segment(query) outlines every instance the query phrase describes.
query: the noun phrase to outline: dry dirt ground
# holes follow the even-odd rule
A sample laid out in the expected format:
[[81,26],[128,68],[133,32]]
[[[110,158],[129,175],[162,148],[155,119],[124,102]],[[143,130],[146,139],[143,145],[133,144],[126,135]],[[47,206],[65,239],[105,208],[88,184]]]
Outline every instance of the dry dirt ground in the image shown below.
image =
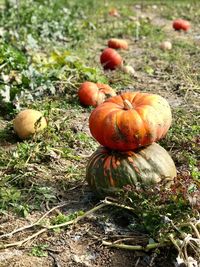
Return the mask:
[[[77,223],[56,231],[48,231],[26,243],[21,247],[8,248],[0,251],[0,266],[3,267],[45,267],[82,267],[90,266],[107,267],[117,267],[125,266],[129,267],[158,266],[173,267],[175,263],[176,251],[165,249],[160,249],[158,253],[154,251],[147,252],[119,250],[110,248],[103,246],[99,240],[104,239],[111,240],[115,237],[120,236],[130,236],[136,239],[136,244],[148,242],[149,237],[142,233],[130,231],[127,227],[131,222],[135,224],[130,212],[116,212],[111,206],[103,210],[91,215]],[[163,60],[160,60],[155,54],[151,54],[151,47],[153,43],[146,44],[144,39],[137,42],[130,38],[130,50],[124,54],[125,61],[134,66],[136,73],[133,78],[133,85],[131,89],[144,90],[155,93],[159,93],[168,100],[172,108],[183,107],[187,110],[196,110],[199,104],[198,93],[196,89],[197,84],[192,84],[187,80],[188,78],[183,70],[182,76],[176,77],[176,66],[170,65]],[[53,210],[52,215],[62,213],[67,214],[82,210],[87,211],[99,202],[84,181],[68,183],[67,189],[62,186],[70,177],[65,174],[66,166],[72,163],[64,159],[51,155],[52,159],[49,164],[39,165],[41,164],[28,165],[29,172],[34,174],[34,179],[46,185],[52,183],[59,201],[65,202],[66,206]],[[156,7],[143,12],[138,5],[133,8],[138,17],[142,16],[148,20],[154,25],[158,25],[162,27],[167,35],[169,40],[177,40],[186,39],[199,45],[197,36],[199,28],[196,25],[188,34],[172,31],[171,26],[171,21],[159,16]],[[50,209],[49,203],[43,202],[43,212],[34,212],[29,214],[25,219],[12,214],[6,214],[0,218],[0,233],[2,234],[34,222]],[[76,131],[81,131],[90,135],[87,122],[90,113],[86,111],[82,116],[77,118],[75,113],[71,118],[71,127]],[[145,54],[148,54],[150,65],[158,70],[154,75],[147,74],[143,71],[144,67],[144,63],[139,55],[143,55],[143,60]],[[31,235],[38,227],[17,234],[12,238],[12,242],[16,242]],[[86,163],[88,156],[93,152],[89,148],[82,151],[77,147],[78,154],[83,157],[82,164]],[[44,248],[38,250],[45,254],[39,256],[35,256],[30,253],[30,248],[38,246],[37,245]],[[14,144],[6,140],[0,145],[10,150],[14,149]],[[109,74],[111,84],[115,82],[117,78],[117,74]],[[113,213],[112,219],[106,215],[109,212]],[[1,121],[1,127],[5,127],[6,122]]]

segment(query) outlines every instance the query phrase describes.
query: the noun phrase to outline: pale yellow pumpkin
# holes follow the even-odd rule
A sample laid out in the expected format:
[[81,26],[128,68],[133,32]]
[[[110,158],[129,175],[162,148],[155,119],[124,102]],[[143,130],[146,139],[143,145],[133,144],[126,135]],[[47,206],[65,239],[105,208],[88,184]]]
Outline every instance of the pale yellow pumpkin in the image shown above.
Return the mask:
[[34,134],[41,131],[47,126],[47,122],[46,120],[40,111],[35,110],[31,109],[27,109],[18,113],[13,122],[13,124],[14,130],[19,137],[20,139],[24,139],[28,138]]

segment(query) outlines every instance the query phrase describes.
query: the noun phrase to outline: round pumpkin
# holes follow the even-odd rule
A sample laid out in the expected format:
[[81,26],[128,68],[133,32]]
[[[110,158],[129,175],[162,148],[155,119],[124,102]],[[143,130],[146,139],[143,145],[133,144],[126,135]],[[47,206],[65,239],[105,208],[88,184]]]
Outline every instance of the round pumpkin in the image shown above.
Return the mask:
[[123,189],[124,186],[131,185],[144,189],[153,187],[156,184],[162,182],[165,186],[169,186],[173,181],[176,176],[176,168],[172,159],[166,150],[158,144],[154,143],[146,147],[141,148],[136,151],[121,152],[110,150],[101,146],[93,153],[88,162],[86,170],[86,179],[90,187],[100,195],[108,195]]
[[43,117],[42,113],[36,110],[31,109],[27,109],[18,113],[13,122],[13,124],[14,130],[19,137],[19,138],[24,139],[28,138],[34,134],[41,131],[47,126],[47,122],[45,118]]
[[160,45],[160,49],[164,50],[162,51],[171,50],[172,48],[172,43],[168,41],[163,41]]
[[128,49],[128,45],[127,41],[122,39],[113,38],[109,40],[108,41],[108,47],[115,49]]
[[123,61],[121,56],[119,55],[117,51],[111,48],[107,48],[105,49],[104,49],[100,57],[100,61],[103,66],[104,69],[108,69],[113,70],[122,66],[123,65]]
[[120,17],[120,14],[119,14],[117,9],[116,8],[112,8],[109,12],[110,17],[111,16]]
[[112,97],[94,109],[89,118],[89,125],[91,133],[96,140],[102,145],[111,149],[122,151],[134,150],[139,147],[148,145],[164,137],[166,134],[171,124],[172,118],[170,106],[164,98],[155,94],[136,92],[127,92],[120,95]]
[[187,21],[183,19],[178,19],[174,20],[172,25],[175,30],[179,30],[188,31],[190,28],[190,23]]
[[133,67],[129,65],[125,65],[127,66],[123,66],[121,69],[122,71],[128,74],[133,75],[135,74],[135,71]]
[[115,91],[108,85],[106,84],[89,82],[85,82],[81,84],[81,85],[78,92],[78,96],[81,104],[87,106],[91,106],[95,107],[102,103],[108,98],[116,95]]

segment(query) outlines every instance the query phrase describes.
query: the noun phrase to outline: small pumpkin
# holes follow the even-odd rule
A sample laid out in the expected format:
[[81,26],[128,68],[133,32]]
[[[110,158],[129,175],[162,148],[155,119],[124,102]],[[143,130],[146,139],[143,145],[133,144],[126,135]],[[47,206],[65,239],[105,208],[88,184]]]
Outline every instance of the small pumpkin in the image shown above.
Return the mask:
[[100,61],[103,66],[104,69],[108,69],[113,70],[122,66],[123,65],[123,61],[121,56],[119,55],[117,51],[111,48],[107,48],[105,49],[104,49],[100,57]]
[[116,8],[112,8],[109,12],[110,17],[111,16],[120,17],[120,15],[117,9]]
[[162,51],[171,50],[172,48],[172,43],[168,41],[163,41],[160,45],[160,49],[164,50]]
[[109,40],[108,41],[108,47],[115,49],[126,49],[124,50],[128,49],[128,45],[127,41],[122,39],[113,38]]
[[139,92],[127,92],[120,95],[112,97],[94,109],[89,118],[89,125],[91,133],[96,140],[102,145],[108,148],[121,151],[125,151],[137,149],[139,147],[148,145],[159,140],[165,136],[171,124],[172,118],[171,110],[167,100],[160,96],[159,95]]
[[46,120],[40,111],[35,110],[31,109],[27,109],[18,113],[13,122],[13,124],[14,130],[19,137],[20,139],[24,139],[28,138],[34,134],[41,131],[47,126],[47,122]]
[[178,19],[174,20],[172,25],[175,30],[179,30],[188,31],[190,28],[190,24],[187,20],[181,19]]
[[96,83],[85,81],[87,82],[82,83],[79,89],[78,94],[79,99],[81,104],[87,106],[91,106],[95,107],[102,103],[108,98],[112,96],[115,96],[116,94],[115,92],[109,85],[100,83]]
[[90,187],[100,195],[105,196],[122,190],[124,186],[133,185],[145,189],[153,186],[158,183],[162,183],[166,186],[170,185],[177,174],[175,165],[172,159],[166,150],[158,144],[154,143],[136,151],[121,152],[110,150],[101,146],[93,153],[88,162],[86,170],[86,179]]
[[125,65],[127,66],[123,66],[121,69],[122,71],[126,73],[131,75],[135,75],[136,72],[135,71],[133,67],[129,65]]

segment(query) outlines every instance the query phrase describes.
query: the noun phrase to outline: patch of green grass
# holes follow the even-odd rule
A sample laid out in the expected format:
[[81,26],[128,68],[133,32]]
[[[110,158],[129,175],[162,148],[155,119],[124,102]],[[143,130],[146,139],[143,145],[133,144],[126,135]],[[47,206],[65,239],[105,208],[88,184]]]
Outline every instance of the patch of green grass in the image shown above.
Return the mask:
[[30,251],[29,255],[37,257],[46,257],[48,256],[48,252],[45,250],[50,246],[47,244],[42,244],[32,247],[31,252]]
[[165,146],[165,148],[169,150],[172,148],[172,155],[176,162],[177,166],[180,166],[184,164],[188,167],[191,174],[194,179],[200,179],[200,173],[198,169],[198,163],[199,145],[198,140],[200,131],[200,127],[198,123],[198,111],[192,114],[187,112],[188,110],[185,111],[181,108],[173,110],[174,118],[174,122],[167,135],[165,139],[161,141],[161,144]]
[[[137,90],[142,84],[148,86],[150,80],[145,80],[145,76],[162,79],[158,71],[162,68],[162,73],[171,89],[182,81],[185,90],[178,90],[179,95],[184,96],[190,84],[198,85],[198,80],[194,75],[193,67],[197,68],[199,50],[194,44],[192,40],[173,40],[173,50],[165,52],[158,49],[158,44],[168,36],[164,29],[147,18],[140,18],[138,26],[137,17],[137,11],[134,7],[136,1],[127,0],[123,1],[110,1],[107,6],[104,1],[94,1],[90,0],[82,1],[35,1],[31,0],[14,2],[7,0],[4,9],[0,11],[0,25],[2,29],[2,39],[0,47],[0,62],[2,73],[0,80],[0,91],[10,96],[10,102],[4,102],[1,96],[0,111],[10,119],[19,111],[15,108],[33,108],[43,112],[48,121],[48,127],[40,134],[28,140],[20,141],[14,134],[11,121],[5,129],[0,129],[0,143],[6,146],[0,148],[0,170],[1,174],[0,187],[1,202],[0,207],[2,213],[14,212],[21,216],[25,216],[32,211],[41,208],[44,203],[55,203],[60,189],[66,190],[73,180],[77,181],[83,179],[87,158],[83,158],[94,151],[98,145],[82,127],[88,122],[81,119],[83,114],[89,115],[93,108],[83,108],[78,101],[77,93],[80,83],[86,80],[95,82],[110,83],[118,92],[129,87],[133,90]],[[178,168],[185,165],[195,180],[199,179],[198,164],[198,145],[195,138],[200,130],[197,124],[197,114],[189,110],[180,109],[174,111],[174,122],[167,136],[161,143],[166,149],[170,150]],[[144,79],[138,79],[119,70],[112,72],[104,72],[99,63],[99,55],[110,37],[127,38],[130,43],[130,50],[118,52],[125,58],[125,63],[132,61]],[[191,19],[194,10],[194,21],[198,21],[199,8],[195,12],[196,4],[189,4],[189,10],[187,14],[187,4],[169,2],[165,3],[159,2],[155,12],[171,19],[181,16]],[[62,214],[55,219],[54,224],[70,220],[70,216]],[[121,17],[110,17],[108,13],[112,7],[117,7]],[[151,10],[152,1],[141,4],[141,12]],[[40,255],[45,249],[38,247],[34,253]],[[131,53],[139,48],[142,53]],[[164,67],[158,64],[159,59],[163,62]],[[145,222],[150,219],[146,215]],[[157,221],[152,220],[152,226]],[[139,41],[134,42],[137,36]]]

